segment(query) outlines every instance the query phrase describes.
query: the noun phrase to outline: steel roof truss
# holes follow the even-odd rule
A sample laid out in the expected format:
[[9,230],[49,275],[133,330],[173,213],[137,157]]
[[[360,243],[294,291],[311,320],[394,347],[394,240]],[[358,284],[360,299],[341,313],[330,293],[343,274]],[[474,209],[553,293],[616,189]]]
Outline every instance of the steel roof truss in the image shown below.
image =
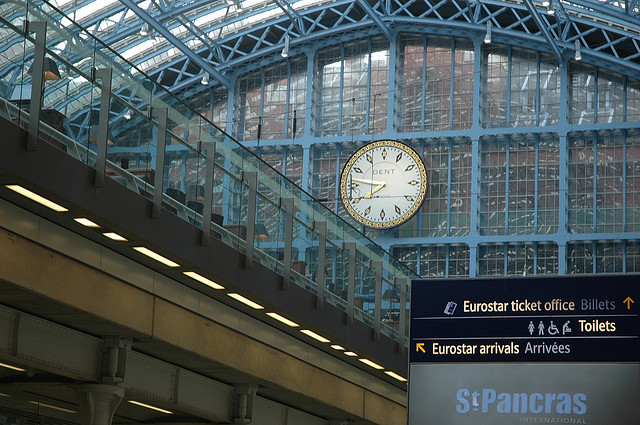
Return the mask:
[[363,8],[366,13],[371,19],[379,28],[383,33],[388,40],[392,41],[393,37],[389,28],[382,20],[374,10],[369,5],[366,0],[357,0],[357,3]]
[[209,63],[204,60],[197,54],[185,45],[181,40],[176,37],[163,26],[161,25],[147,13],[140,8],[131,0],[119,0],[128,7],[146,23],[150,25],[155,30],[172,44],[176,48],[181,51],[184,55],[188,57],[199,66],[226,87],[231,88],[232,84],[228,79]]
[[563,60],[562,54],[555,41],[555,40],[546,24],[542,20],[538,11],[531,0],[524,0],[524,2],[530,12],[533,19],[536,24],[542,33],[543,37],[551,48],[560,66],[562,66],[564,61]]

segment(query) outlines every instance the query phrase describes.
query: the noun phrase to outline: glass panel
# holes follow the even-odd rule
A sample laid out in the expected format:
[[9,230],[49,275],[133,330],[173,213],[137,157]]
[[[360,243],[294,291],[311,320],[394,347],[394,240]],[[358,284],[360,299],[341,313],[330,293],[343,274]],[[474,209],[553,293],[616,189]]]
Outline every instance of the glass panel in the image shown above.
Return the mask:
[[494,245],[487,244],[487,245],[478,245],[478,276],[497,276],[504,275],[505,271],[505,244],[492,244]]
[[484,235],[496,235],[505,233],[506,189],[507,179],[506,174],[507,144],[504,139],[499,140],[487,137],[483,137],[480,142],[480,172],[479,219],[480,233]]
[[593,244],[592,242],[572,242],[567,244],[567,274],[576,274],[593,273],[593,263],[594,259]]
[[428,195],[421,209],[421,221],[420,236],[446,236],[448,228],[447,223],[447,207],[449,200],[449,164],[450,146],[448,138],[439,140],[434,140],[424,145],[422,156],[425,166],[428,171]]
[[449,123],[450,115],[451,102],[452,58],[452,42],[451,38],[441,38],[429,37],[427,41],[425,95],[425,131],[433,131],[448,130],[450,127]]
[[455,48],[453,61],[454,71],[452,111],[452,130],[470,129],[473,123],[473,95],[475,60],[473,43],[471,41],[455,39]]
[[414,35],[402,34],[399,40],[400,48],[399,81],[395,82],[398,88],[398,96],[402,104],[401,121],[399,131],[404,132],[420,131],[423,130],[423,117],[422,112],[423,106],[423,78],[425,53],[423,43],[423,37],[419,35]]
[[369,121],[367,134],[378,134],[384,132],[387,127],[388,104],[389,98],[389,43],[384,38],[372,40],[370,88],[369,107]]
[[558,124],[560,119],[560,92],[561,70],[555,57],[540,53],[540,80],[539,84],[540,92],[539,125],[541,126]]
[[633,241],[626,241],[626,273],[640,273],[640,241],[635,240]]
[[557,135],[540,135],[538,146],[538,170],[537,197],[536,195],[537,208],[535,218],[537,221],[537,234],[554,234],[558,231],[560,170],[559,167],[559,140]]
[[568,143],[569,147],[569,155],[568,210],[568,228],[571,233],[581,233],[594,231],[593,211],[594,203],[594,187],[595,183],[594,170],[594,141],[593,136],[589,133],[575,133],[570,135]]
[[623,273],[623,243],[619,241],[617,242],[596,242],[596,273]]
[[341,113],[341,135],[365,134],[365,122],[367,107],[367,89],[370,70],[370,59],[368,42],[364,41],[360,41],[351,45],[347,45],[344,50],[343,73],[343,95]]
[[262,75],[259,70],[250,74],[239,79],[237,84],[238,98],[236,109],[234,113],[234,133],[239,141],[248,140],[258,140],[258,130],[262,113],[262,84],[261,86]]
[[511,76],[510,121],[510,126],[514,127],[533,126],[537,124],[537,102],[538,70],[537,55],[534,51],[512,48]]
[[597,136],[597,169],[595,209],[596,213],[596,232],[619,232],[623,230],[624,180],[623,182],[624,163],[623,136],[613,134],[609,132],[599,132]]
[[436,246],[422,245],[420,248],[420,276],[424,278],[438,278],[445,277],[447,272],[447,252],[448,250],[446,246]]
[[396,259],[416,273],[418,274],[417,247],[413,246],[395,246],[390,249],[392,254]]
[[536,151],[537,137],[531,136],[521,136],[515,135],[510,138],[509,147],[509,160],[508,173],[509,189],[506,195],[508,199],[508,234],[534,234],[536,219],[535,209],[536,203]]
[[483,56],[482,71],[483,71],[481,96],[482,124],[484,128],[495,128],[507,126],[507,115],[508,69],[509,65],[508,48],[504,46],[489,46],[483,45]]
[[469,271],[470,251],[468,246],[464,245],[453,245],[449,247],[449,277],[469,277]]
[[627,145],[626,150],[625,164],[626,170],[626,226],[625,230],[628,232],[636,232],[640,231],[640,134],[635,131],[628,133],[626,140]]
[[569,107],[569,123],[578,125],[594,123],[595,93],[595,88],[594,67],[580,63],[576,63],[571,61],[569,67],[569,85],[568,89]]
[[602,69],[598,69],[598,84],[597,88],[598,94],[597,115],[598,113],[597,122],[602,123],[622,122],[624,118],[624,109],[623,105],[624,99],[624,77],[619,74],[606,71]]
[[287,131],[287,138],[298,138],[303,136],[305,131],[305,118],[306,106],[307,84],[307,58],[303,56],[292,59],[290,65],[289,106],[288,113],[290,124]]
[[547,243],[538,243],[536,247],[536,274],[558,274],[558,248],[557,243],[549,242]]
[[318,79],[316,99],[316,106],[318,110],[315,130],[315,136],[320,137],[333,136],[338,135],[340,112],[342,66],[342,57],[340,47],[325,50],[318,53],[315,61],[317,69],[315,73]]
[[627,89],[626,120],[627,122],[640,121],[640,81],[627,77]]
[[518,275],[525,276],[533,274],[535,257],[534,254],[535,246],[531,244],[515,243],[509,243],[507,246],[507,266],[506,275]]

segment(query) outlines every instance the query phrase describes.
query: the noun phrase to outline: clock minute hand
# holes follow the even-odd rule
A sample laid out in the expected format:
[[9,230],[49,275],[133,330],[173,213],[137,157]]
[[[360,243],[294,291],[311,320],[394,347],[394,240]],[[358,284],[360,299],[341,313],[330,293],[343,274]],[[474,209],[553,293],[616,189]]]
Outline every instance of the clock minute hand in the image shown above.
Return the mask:
[[377,185],[384,184],[384,182],[381,182],[373,180],[361,179],[353,177],[351,179],[354,181],[360,182],[373,185]]
[[380,182],[372,191],[368,192],[365,194],[365,198],[369,199],[370,197],[371,199],[372,195],[381,189],[386,185],[386,182]]

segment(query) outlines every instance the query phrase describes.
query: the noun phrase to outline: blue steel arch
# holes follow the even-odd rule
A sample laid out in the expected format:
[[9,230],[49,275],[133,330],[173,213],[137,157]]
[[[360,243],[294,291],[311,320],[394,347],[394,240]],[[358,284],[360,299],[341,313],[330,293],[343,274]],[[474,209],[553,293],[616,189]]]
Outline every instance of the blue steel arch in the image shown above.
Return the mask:
[[[322,1],[302,7],[295,1],[262,2],[248,9],[240,9],[237,2],[231,5],[226,1],[185,0],[142,2],[122,0],[75,20],[120,54],[139,48],[140,52],[132,56],[132,65],[142,66],[146,73],[174,93],[196,94],[206,89],[199,84],[204,71],[212,75],[212,85],[221,84],[230,89],[231,80],[248,70],[266,66],[278,60],[286,37],[290,37],[290,56],[349,39],[362,38],[381,33],[388,37],[405,31],[437,34],[484,37],[487,22],[491,22],[494,40],[501,43],[553,53],[562,66],[564,59],[573,55],[576,41],[582,46],[582,60],[640,80],[640,27],[638,3],[603,2],[591,0],[552,1],[553,15],[539,1],[527,0],[523,3],[505,0],[478,1],[468,0],[425,0],[403,1],[350,0]],[[10,91],[25,66],[23,62],[9,60],[0,71],[6,90]],[[60,3],[62,12],[69,14],[80,13],[100,3],[91,0],[80,2]],[[37,16],[46,17],[53,6],[46,0],[28,1],[31,12]],[[139,33],[144,22],[160,36],[158,41],[150,47],[143,47],[148,38]],[[19,5],[8,5],[1,18],[9,24],[14,14],[11,8],[24,7]],[[70,117],[77,132],[81,132],[89,120]],[[70,94],[68,103],[86,96],[88,87]],[[54,38],[48,38],[48,45],[54,49],[62,43],[73,41]],[[121,94],[133,105],[145,103],[131,94]],[[13,40],[7,40],[0,53],[10,53]],[[69,66],[82,66],[79,57],[76,65],[71,58]],[[88,63],[80,72],[89,75]],[[161,41],[162,33],[173,42]],[[177,48],[179,55],[169,54]],[[85,41],[78,36],[75,43]]]

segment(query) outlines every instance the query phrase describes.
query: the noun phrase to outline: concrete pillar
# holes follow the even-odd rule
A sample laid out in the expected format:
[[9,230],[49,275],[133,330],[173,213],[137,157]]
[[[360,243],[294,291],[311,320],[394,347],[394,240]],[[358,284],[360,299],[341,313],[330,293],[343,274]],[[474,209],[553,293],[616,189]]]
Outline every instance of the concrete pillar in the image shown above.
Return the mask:
[[124,388],[116,385],[94,384],[86,384],[75,387],[83,418],[82,425],[111,425],[115,411],[120,402],[124,397]]

